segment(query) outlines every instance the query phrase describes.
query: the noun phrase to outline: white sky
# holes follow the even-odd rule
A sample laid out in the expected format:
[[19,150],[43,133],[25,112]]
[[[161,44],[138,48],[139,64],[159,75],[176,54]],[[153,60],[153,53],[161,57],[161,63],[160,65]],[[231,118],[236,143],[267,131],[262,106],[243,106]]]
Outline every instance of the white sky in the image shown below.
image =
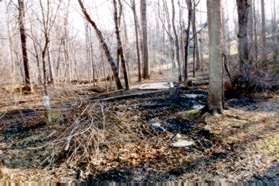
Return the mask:
[[[111,0],[84,0],[84,1],[89,12],[100,28],[106,30],[113,30],[113,13],[112,4]],[[84,21],[82,17],[81,12],[76,0],[70,0],[71,4],[70,23],[74,33],[80,35],[84,35]],[[225,4],[225,12],[228,14],[230,26],[233,28],[233,20],[237,19],[236,12],[235,0],[224,0]],[[203,23],[206,21],[206,0],[200,0],[200,4],[198,7],[199,12],[197,12],[197,21]],[[149,25],[154,25],[155,16],[154,14],[157,10],[152,9],[152,6],[155,6],[158,0],[147,0],[148,4],[148,13]],[[5,2],[9,1],[7,0],[0,2],[0,30],[4,29],[6,24],[5,19],[6,17]],[[272,7],[274,1],[276,2],[277,10],[279,10],[279,1],[277,0],[265,0],[266,4],[266,18],[269,19],[271,18],[272,11],[273,5]],[[133,25],[132,13],[129,7],[124,4],[126,17],[128,27],[132,27]],[[187,11],[184,11],[184,19],[188,18],[187,17]],[[259,4],[261,0],[256,0],[257,4]],[[136,0],[137,4],[139,4],[140,0]],[[186,0],[181,0],[182,4]],[[130,0],[125,0],[126,2],[130,2]],[[169,3],[172,1],[168,0],[166,1]],[[27,0],[25,1],[29,2],[32,0]],[[261,7],[257,6],[258,10]],[[175,0],[176,3],[179,0]],[[177,17],[178,15],[178,9],[177,11]],[[278,16],[279,18],[279,11]],[[69,1],[65,0],[63,1]]]

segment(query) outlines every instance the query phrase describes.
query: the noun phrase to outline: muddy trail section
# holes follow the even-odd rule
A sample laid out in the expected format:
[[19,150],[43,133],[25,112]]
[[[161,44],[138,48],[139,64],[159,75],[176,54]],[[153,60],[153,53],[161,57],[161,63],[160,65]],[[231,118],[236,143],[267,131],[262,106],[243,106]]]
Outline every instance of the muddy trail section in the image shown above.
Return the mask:
[[[47,112],[41,107],[30,109],[16,110],[2,114],[0,130],[0,157],[1,163],[0,180],[34,181],[49,180],[65,181],[79,179],[95,181],[154,181],[189,180],[193,181],[206,180],[218,180],[223,179],[227,181],[254,180],[279,180],[279,106],[278,94],[274,93],[267,97],[261,96],[244,96],[226,101],[227,108],[223,116],[211,116],[206,113],[207,92],[201,89],[186,90],[182,88],[168,88],[170,89],[118,91],[107,94],[99,94],[92,96],[85,94],[78,94],[79,99],[72,99],[52,106],[52,110]],[[46,116],[51,116],[51,122],[49,122]]]

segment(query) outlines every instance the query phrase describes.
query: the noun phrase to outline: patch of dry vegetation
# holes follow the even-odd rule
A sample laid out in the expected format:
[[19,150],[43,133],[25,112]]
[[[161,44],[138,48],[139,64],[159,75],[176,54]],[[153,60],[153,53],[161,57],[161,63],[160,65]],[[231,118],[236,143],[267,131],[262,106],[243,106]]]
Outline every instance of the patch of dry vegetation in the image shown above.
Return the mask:
[[[254,175],[261,174],[265,176],[265,171],[278,161],[278,136],[279,132],[278,99],[278,94],[264,96],[259,94],[260,99],[255,99],[256,101],[234,106],[225,111],[223,116],[209,116],[205,115],[201,117],[196,113],[192,114],[190,103],[184,96],[188,91],[182,90],[179,94],[178,100],[171,99],[168,92],[155,93],[150,96],[108,101],[99,101],[106,97],[125,93],[118,93],[104,94],[93,99],[83,95],[92,95],[85,91],[81,95],[80,91],[60,96],[52,110],[53,123],[46,124],[43,110],[39,110],[30,115],[23,113],[24,123],[21,116],[17,114],[9,118],[9,114],[4,116],[4,124],[0,129],[1,147],[0,159],[4,160],[5,166],[2,170],[1,180],[40,181],[46,179],[65,181],[75,179],[84,179],[91,176],[96,180],[133,180],[142,181],[146,180],[163,181],[177,179],[187,180],[222,179],[233,181],[253,179]],[[173,138],[178,132],[186,138],[193,140],[196,144],[189,148],[172,148]],[[155,120],[168,130],[164,132],[153,128],[150,122]],[[77,100],[71,97],[75,95],[80,96]],[[243,103],[236,98],[237,103]]]

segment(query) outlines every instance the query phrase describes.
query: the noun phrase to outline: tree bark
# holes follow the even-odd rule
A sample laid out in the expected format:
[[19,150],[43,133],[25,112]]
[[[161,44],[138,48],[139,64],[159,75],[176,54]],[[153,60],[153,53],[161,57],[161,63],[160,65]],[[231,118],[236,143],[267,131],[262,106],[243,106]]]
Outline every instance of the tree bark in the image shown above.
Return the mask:
[[107,44],[104,38],[102,33],[88,13],[82,1],[83,0],[78,0],[78,2],[83,13],[86,19],[94,29],[96,33],[100,43],[101,43],[102,49],[103,49],[106,56],[107,60],[109,63],[111,67],[113,74],[117,89],[123,89],[119,76],[118,69],[117,71],[117,66],[114,61],[112,57],[111,53]]
[[134,24],[135,29],[136,45],[137,58],[138,70],[138,81],[140,82],[142,81],[141,68],[141,58],[140,53],[139,36],[138,27],[139,27],[137,14],[136,9],[136,5],[135,0],[131,0],[131,5],[132,3],[131,7],[133,12]]
[[47,55],[49,72],[49,82],[47,83],[51,84],[54,84],[53,69],[51,59],[50,51],[50,47],[48,47],[47,50]]
[[24,24],[25,15],[24,0],[18,0],[18,6],[19,16],[18,14],[19,27],[21,43],[22,57],[24,69],[24,73],[25,77],[24,79],[25,85],[24,90],[26,93],[30,93],[31,91],[31,86],[29,69],[27,49],[27,39],[25,29],[25,22]]
[[254,28],[252,27],[254,27],[253,10],[253,0],[250,0],[250,3],[248,15],[248,33],[249,49],[249,59],[252,61],[250,62],[254,61],[255,52],[254,49],[254,31],[253,33]]
[[[170,53],[172,65],[172,70],[174,71],[176,69],[175,54],[176,53],[175,48],[175,40],[172,34],[172,27],[170,15],[168,7],[168,4],[166,0],[163,0],[163,9],[165,14],[165,18],[167,23],[167,28],[165,25],[162,20],[162,23],[168,36],[170,47]],[[160,1],[162,0],[157,0]],[[158,4],[159,6],[159,3]]]
[[47,34],[45,32],[44,36],[45,38],[45,42],[42,52],[42,57],[41,55],[43,67],[43,78],[44,82],[43,83],[44,91],[44,95],[46,96],[48,95],[47,86],[48,82],[47,77],[46,60],[47,49],[48,47],[49,39]]
[[200,60],[199,51],[198,38],[198,34],[196,28],[196,7],[197,5],[195,0],[194,0],[193,9],[192,22],[193,38],[194,47],[193,50],[193,77],[195,77],[195,72],[200,69]]
[[209,40],[209,74],[210,78],[209,85],[209,95],[208,100],[209,110],[213,113],[222,113],[223,111],[223,68],[222,55],[221,32],[221,4],[220,0],[207,0],[207,7]]
[[252,4],[253,20],[253,29],[254,35],[253,33],[254,38],[253,42],[255,55],[254,57],[256,58],[254,58],[257,62],[258,58],[258,39],[257,24],[257,20],[256,11],[255,4],[255,0],[252,0]]
[[188,10],[188,23],[187,28],[185,32],[186,36],[185,41],[184,51],[185,50],[184,72],[184,84],[186,88],[188,85],[188,53],[190,37],[190,32],[192,16],[192,0],[186,0],[186,2]]
[[243,72],[249,64],[250,63],[249,58],[249,53],[248,36],[248,32],[249,6],[248,0],[237,0],[238,21],[239,29],[238,36],[239,44],[238,48],[240,64],[240,71]]
[[265,12],[265,1],[263,0],[261,0],[261,15],[262,23],[261,27],[262,27],[261,33],[262,47],[262,60],[266,60],[267,56],[266,51],[267,53],[266,49],[267,45],[266,44],[266,27]]
[[171,0],[172,8],[172,24],[174,36],[175,42],[176,55],[176,59],[178,67],[178,81],[180,82],[182,81],[181,66],[180,57],[180,53],[179,40],[176,28],[175,21],[175,9],[174,0]]
[[277,1],[273,0],[273,4],[272,21],[272,34],[273,42],[272,46],[273,50],[273,61],[277,61],[279,53],[278,52],[279,50],[278,43],[279,45],[278,40],[279,36],[275,36],[279,33],[276,32],[279,31],[277,27],[278,27],[277,20],[277,14],[276,10],[277,10],[276,6],[276,2]]
[[[120,14],[118,12],[118,8],[116,0],[113,0],[114,12],[114,16],[115,30],[117,42],[117,54],[119,57],[122,69],[123,74],[124,76],[125,86],[126,90],[129,90],[129,79],[127,69],[126,61],[124,55],[123,47],[120,34],[120,28],[119,30],[120,24]],[[121,2],[119,1],[118,1],[119,3]]]
[[143,78],[145,79],[149,79],[150,77],[149,61],[148,56],[148,42],[147,25],[147,9],[146,0],[140,0],[141,19],[142,35],[141,39],[142,51],[143,69]]

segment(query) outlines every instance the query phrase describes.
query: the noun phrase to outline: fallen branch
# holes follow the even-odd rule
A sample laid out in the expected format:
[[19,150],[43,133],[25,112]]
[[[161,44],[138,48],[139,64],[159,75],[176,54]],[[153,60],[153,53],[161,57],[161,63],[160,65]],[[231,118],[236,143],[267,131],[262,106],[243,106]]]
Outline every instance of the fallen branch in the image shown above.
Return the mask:
[[161,93],[162,94],[167,93],[170,91],[168,90],[163,90],[165,91],[159,90],[155,91],[149,91],[145,92],[133,93],[121,95],[114,96],[102,99],[101,100],[101,101],[105,101],[107,102],[112,101],[116,101],[126,99],[130,99],[139,98],[150,97],[156,94],[157,95]]

